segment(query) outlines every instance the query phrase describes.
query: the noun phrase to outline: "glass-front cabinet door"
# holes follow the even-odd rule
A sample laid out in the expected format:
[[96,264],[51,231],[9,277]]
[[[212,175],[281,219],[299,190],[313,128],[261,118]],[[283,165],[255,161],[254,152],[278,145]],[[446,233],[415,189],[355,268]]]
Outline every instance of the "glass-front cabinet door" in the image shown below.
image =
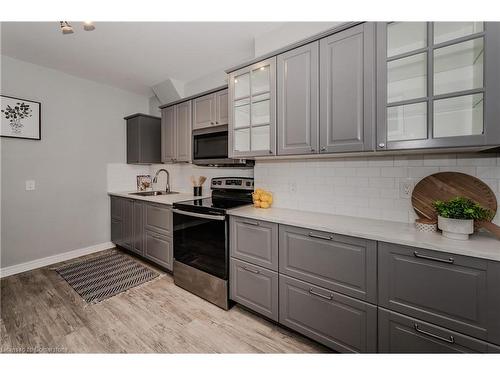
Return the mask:
[[230,157],[242,157],[272,155],[276,154],[275,99],[276,83],[275,79],[276,69],[276,58],[274,57],[230,73],[229,78],[229,137]]
[[500,140],[500,77],[500,27],[498,23],[471,22],[393,22],[377,24],[377,149],[400,149],[475,146],[498,144]]

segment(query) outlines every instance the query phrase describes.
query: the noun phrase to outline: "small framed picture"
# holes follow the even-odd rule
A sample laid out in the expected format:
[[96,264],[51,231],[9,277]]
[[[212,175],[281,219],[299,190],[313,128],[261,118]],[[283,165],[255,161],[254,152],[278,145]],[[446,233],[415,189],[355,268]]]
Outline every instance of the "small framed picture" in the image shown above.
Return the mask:
[[4,137],[25,139],[40,140],[41,138],[41,103],[39,102],[23,99],[2,95],[0,95],[1,123],[0,136]]

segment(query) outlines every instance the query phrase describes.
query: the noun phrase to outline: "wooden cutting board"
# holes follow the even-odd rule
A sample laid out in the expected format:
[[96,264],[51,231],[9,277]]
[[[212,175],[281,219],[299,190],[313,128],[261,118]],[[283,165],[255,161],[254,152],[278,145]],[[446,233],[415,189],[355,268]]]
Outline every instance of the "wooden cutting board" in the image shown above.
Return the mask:
[[437,220],[437,214],[432,204],[435,200],[449,200],[458,196],[462,196],[468,198],[484,207],[489,209],[496,213],[497,209],[497,201],[495,195],[488,185],[477,178],[463,173],[455,172],[440,172],[435,174],[428,176],[418,182],[413,191],[411,199],[413,207],[419,217]]

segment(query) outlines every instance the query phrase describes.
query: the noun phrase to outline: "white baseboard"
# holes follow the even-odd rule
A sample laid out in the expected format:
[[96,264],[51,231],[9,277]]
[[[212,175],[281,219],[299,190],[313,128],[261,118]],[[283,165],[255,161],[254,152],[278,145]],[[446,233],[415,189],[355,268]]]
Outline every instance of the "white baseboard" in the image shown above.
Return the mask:
[[1,278],[16,274],[46,266],[79,257],[85,255],[101,251],[115,247],[115,245],[111,242],[107,242],[79,249],[39,259],[3,268],[0,269],[0,276]]

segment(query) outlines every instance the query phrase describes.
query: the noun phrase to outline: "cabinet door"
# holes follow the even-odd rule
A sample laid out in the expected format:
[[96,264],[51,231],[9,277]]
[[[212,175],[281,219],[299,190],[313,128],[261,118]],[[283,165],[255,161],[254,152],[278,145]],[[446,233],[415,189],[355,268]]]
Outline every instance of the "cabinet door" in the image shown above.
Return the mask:
[[230,295],[232,300],[241,304],[273,320],[278,321],[278,273],[244,262],[231,258],[230,263]]
[[135,117],[126,121],[127,150],[127,163],[132,164],[139,163],[140,159],[140,126],[139,117]]
[[219,126],[220,125],[227,125],[228,123],[228,89],[217,92],[215,95],[216,95],[216,118],[215,125]]
[[492,327],[499,318],[489,317],[489,311],[499,311],[498,297],[489,301],[488,294],[495,286],[488,286],[488,261],[481,259],[380,242],[379,247],[379,267],[378,271],[379,283],[379,306],[387,308],[411,316],[481,339],[493,342],[495,331]]
[[110,198],[111,214],[111,218],[118,219],[116,220],[121,220],[122,218],[122,205],[123,199],[115,196],[111,196]]
[[276,58],[273,57],[229,74],[229,149],[230,157],[240,157],[267,156],[276,154]]
[[484,342],[435,325],[381,308],[378,308],[378,326],[379,338],[378,349],[380,353],[484,353],[488,352],[488,344]]
[[277,271],[278,269],[278,224],[243,218],[231,217],[230,253],[233,257]]
[[193,100],[193,129],[199,129],[214,126],[216,125],[216,113],[217,103],[216,94],[214,93],[197,98]]
[[318,70],[319,66],[319,51],[318,42],[314,42],[305,46],[294,49],[278,56],[277,63],[277,102],[278,110],[277,120],[278,134],[277,138],[278,144],[278,155],[297,154],[309,154],[318,152],[319,110],[318,100],[319,92]]
[[162,162],[167,163],[174,162],[176,157],[176,106],[170,106],[172,107],[163,108],[162,111],[161,129],[162,139]]
[[123,241],[122,220],[113,218],[111,220],[111,241],[116,245],[122,246],[123,242]]
[[177,162],[190,162],[191,160],[192,130],[191,132],[191,101],[189,101],[176,105],[176,131],[177,147],[176,158],[175,158]]
[[339,352],[359,352],[364,353],[377,351],[377,307],[333,292],[280,274],[279,279],[279,322]]
[[138,162],[142,164],[161,163],[161,124],[159,119],[147,117],[139,117],[140,121],[139,138],[140,145],[139,158]]
[[171,237],[165,236],[145,229],[144,236],[144,256],[148,259],[171,271],[173,267],[173,241]]
[[172,213],[171,209],[167,206],[159,204],[144,203],[144,226],[146,230],[157,232],[164,235],[172,236]]
[[375,241],[323,232],[313,231],[306,229],[283,225],[280,225],[279,254],[279,272],[285,274],[368,302],[377,303],[377,245]]
[[374,50],[375,44],[374,23],[364,23],[320,40],[320,152],[324,153],[339,152],[349,152],[369,150],[374,149],[374,92],[375,86],[374,69],[375,63]]
[[129,250],[133,250],[134,240],[134,228],[133,224],[134,214],[134,201],[129,199],[124,199],[122,203],[123,212],[123,216],[122,221],[123,239],[122,246]]
[[132,251],[140,255],[143,255],[143,216],[144,212],[143,207],[143,203],[139,201],[134,201],[133,208],[133,244]]

